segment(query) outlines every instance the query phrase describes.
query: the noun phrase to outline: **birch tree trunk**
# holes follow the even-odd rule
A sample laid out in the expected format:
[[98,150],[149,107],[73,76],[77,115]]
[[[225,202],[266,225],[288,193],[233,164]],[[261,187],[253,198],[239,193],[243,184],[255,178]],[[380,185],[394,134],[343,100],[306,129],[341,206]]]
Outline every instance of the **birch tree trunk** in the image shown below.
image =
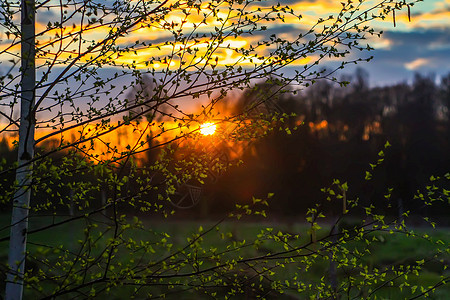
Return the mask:
[[16,173],[17,188],[13,200],[10,241],[8,259],[9,269],[7,274],[6,291],[5,295],[7,300],[17,300],[22,299],[23,289],[23,277],[25,268],[26,248],[29,206],[31,190],[32,163],[30,163],[34,155],[34,146],[35,116],[34,110],[35,96],[35,82],[36,78],[35,71],[35,0],[22,0],[21,5],[21,30],[22,34],[21,45],[21,102],[18,155],[18,167]]

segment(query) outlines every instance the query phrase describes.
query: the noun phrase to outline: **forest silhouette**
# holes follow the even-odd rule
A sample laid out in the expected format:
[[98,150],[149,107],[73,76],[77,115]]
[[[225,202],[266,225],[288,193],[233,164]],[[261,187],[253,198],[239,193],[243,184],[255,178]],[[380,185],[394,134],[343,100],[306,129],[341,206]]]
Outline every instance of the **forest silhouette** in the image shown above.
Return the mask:
[[[450,168],[450,129],[449,116],[450,94],[450,74],[441,78],[438,84],[434,75],[427,76],[416,74],[411,84],[406,82],[384,87],[369,87],[368,72],[358,68],[353,75],[346,75],[342,80],[350,82],[345,89],[328,81],[319,81],[298,95],[281,96],[276,101],[278,109],[286,113],[296,113],[290,125],[294,126],[301,120],[302,124],[289,135],[284,131],[275,131],[247,149],[243,158],[244,164],[229,171],[220,181],[218,187],[214,187],[208,203],[209,211],[218,212],[235,202],[245,202],[268,192],[274,192],[276,196],[271,209],[280,216],[293,216],[304,213],[306,209],[324,197],[321,188],[329,186],[334,178],[349,182],[351,197],[359,197],[363,204],[371,204],[389,215],[396,215],[410,209],[423,215],[446,216],[449,212],[438,205],[432,209],[415,199],[415,194],[429,183],[430,176],[443,175]],[[383,152],[384,158],[369,180],[365,180],[365,172],[371,169],[370,164],[376,160],[387,141],[391,146]],[[383,196],[387,187],[393,189],[393,195],[399,207],[386,207]],[[244,107],[254,98],[254,92],[248,91],[241,96],[235,108]],[[266,85],[262,90],[272,88]],[[331,207],[331,212],[339,209]]]
[[[412,82],[380,87],[369,87],[368,73],[359,67],[354,74],[342,76],[341,81],[349,83],[344,87],[329,81],[318,81],[296,95],[289,93],[282,94],[276,93],[276,84],[263,83],[241,93],[238,99],[225,99],[225,107],[232,115],[245,113],[251,118],[248,108],[257,103],[261,95],[274,95],[254,110],[259,114],[283,114],[289,116],[283,125],[283,130],[276,130],[250,144],[238,145],[228,145],[231,151],[240,155],[243,163],[230,168],[223,174],[205,182],[199,203],[178,216],[207,218],[213,215],[218,215],[233,208],[236,203],[250,203],[253,197],[274,193],[270,215],[275,218],[291,218],[305,213],[307,208],[324,198],[321,189],[330,185],[335,178],[348,183],[350,196],[359,198],[362,203],[374,205],[388,215],[396,216],[407,210],[420,212],[421,216],[431,215],[444,218],[448,210],[438,205],[428,208],[423,202],[415,198],[415,194],[429,183],[429,177],[443,175],[450,167],[450,122],[449,117],[450,95],[450,73],[436,82],[435,77],[416,74]],[[11,148],[4,137],[0,142],[0,155],[11,164],[18,154]],[[371,176],[370,180],[365,180],[365,172],[371,169],[370,164],[377,160],[387,141],[391,146],[383,152],[383,161]],[[399,207],[387,207],[382,199],[387,187],[393,189],[392,195]],[[145,158],[149,163],[158,159],[159,148],[145,153]],[[340,210],[331,205],[329,214]],[[1,210],[8,211],[8,205],[4,204]],[[291,128],[288,135],[285,128]],[[35,203],[41,201],[36,196]],[[100,194],[92,198],[101,198]],[[237,147],[244,149],[231,149]]]

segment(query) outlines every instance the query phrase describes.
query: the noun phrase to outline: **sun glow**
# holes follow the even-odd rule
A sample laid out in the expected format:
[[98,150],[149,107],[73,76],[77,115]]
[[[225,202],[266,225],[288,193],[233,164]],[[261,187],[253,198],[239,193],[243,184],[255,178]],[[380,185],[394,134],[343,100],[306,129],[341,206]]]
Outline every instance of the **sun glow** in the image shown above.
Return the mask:
[[200,133],[204,135],[211,135],[215,133],[216,129],[216,124],[212,123],[205,123],[201,125],[200,126]]

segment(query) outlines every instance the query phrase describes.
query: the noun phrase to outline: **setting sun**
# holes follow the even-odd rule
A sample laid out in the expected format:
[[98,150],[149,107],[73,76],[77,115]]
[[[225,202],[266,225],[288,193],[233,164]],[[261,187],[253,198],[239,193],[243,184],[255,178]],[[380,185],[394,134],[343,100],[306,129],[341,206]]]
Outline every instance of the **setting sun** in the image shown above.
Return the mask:
[[216,129],[216,124],[212,123],[205,123],[201,125],[200,126],[200,133],[204,135],[211,135],[215,133]]

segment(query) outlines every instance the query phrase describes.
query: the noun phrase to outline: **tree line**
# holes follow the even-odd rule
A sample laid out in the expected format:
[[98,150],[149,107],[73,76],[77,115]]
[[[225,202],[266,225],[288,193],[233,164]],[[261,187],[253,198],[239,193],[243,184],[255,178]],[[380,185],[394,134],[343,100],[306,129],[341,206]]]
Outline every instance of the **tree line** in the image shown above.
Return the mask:
[[[218,153],[209,154],[220,158],[227,162],[233,160],[242,160],[242,164],[232,166],[227,170],[216,174],[208,173],[205,182],[196,182],[191,185],[191,190],[185,186],[181,187],[182,191],[178,198],[185,196],[189,210],[184,212],[185,217],[217,215],[233,208],[236,203],[247,203],[255,196],[274,193],[277,205],[269,208],[275,215],[293,217],[304,212],[319,199],[323,198],[322,188],[330,184],[335,179],[349,181],[352,195],[360,197],[364,204],[374,203],[379,206],[386,188],[392,188],[398,207],[385,212],[394,216],[407,209],[420,210],[425,205],[414,197],[418,190],[426,186],[431,175],[444,175],[450,167],[449,121],[450,75],[442,77],[438,83],[435,77],[416,74],[412,83],[402,83],[381,87],[369,87],[367,72],[358,68],[354,74],[341,77],[346,87],[324,80],[317,82],[296,95],[277,93],[277,82],[259,84],[227,99],[217,109],[226,111],[233,115],[241,114],[247,119],[257,118],[261,112],[269,116],[276,115],[285,120],[264,136],[251,143],[220,145],[215,149]],[[392,146],[384,152],[384,160],[368,181],[365,174],[387,141]],[[1,143],[2,157],[12,163],[16,156],[15,150],[8,149],[5,138]],[[161,149],[157,148],[146,153],[145,164],[153,164],[161,158]],[[96,200],[93,205],[101,206],[103,202],[99,200],[107,196],[101,191],[91,191],[90,197]],[[448,212],[437,206],[425,209],[428,214],[443,216]],[[187,148],[180,147],[172,149],[171,159],[176,162]],[[198,198],[191,200],[189,194],[193,189],[200,190]],[[272,90],[273,97],[256,106],[262,95],[271,95]],[[196,149],[190,149],[185,153],[190,156],[202,156]],[[71,191],[63,188],[59,192],[70,198]],[[239,152],[238,157],[228,157],[230,151]],[[96,174],[92,173],[85,178],[95,181]],[[63,156],[54,155],[55,161],[59,161]],[[2,209],[7,209],[10,203],[3,203]],[[157,192],[152,202],[158,202]],[[66,204],[59,208],[66,212]]]
[[[393,188],[393,195],[404,209],[420,209],[424,204],[414,198],[417,190],[425,187],[431,175],[444,175],[450,167],[450,128],[449,124],[450,74],[443,76],[438,83],[435,76],[416,74],[412,82],[380,87],[369,87],[367,72],[360,68],[353,75],[347,75],[342,79],[351,83],[343,88],[327,81],[320,81],[295,96],[279,96],[276,100],[278,111],[297,114],[289,120],[291,127],[297,127],[289,133],[277,130],[248,148],[244,155],[244,165],[233,169],[221,179],[221,188],[215,188],[210,201],[219,201],[210,208],[222,207],[221,203],[227,205],[232,198],[245,203],[253,193],[275,192],[277,200],[273,209],[282,215],[301,214],[313,203],[324,196],[321,189],[337,178],[351,182],[352,191],[366,203],[378,203],[386,187]],[[365,180],[365,172],[371,170],[370,166],[387,141],[392,146],[384,152],[385,159],[369,181]],[[235,109],[240,110],[254,100],[255,92],[249,90],[241,96]],[[427,213],[445,215],[448,211],[437,208]],[[264,90],[271,90],[272,86],[260,86]],[[399,213],[395,208],[390,214]]]

